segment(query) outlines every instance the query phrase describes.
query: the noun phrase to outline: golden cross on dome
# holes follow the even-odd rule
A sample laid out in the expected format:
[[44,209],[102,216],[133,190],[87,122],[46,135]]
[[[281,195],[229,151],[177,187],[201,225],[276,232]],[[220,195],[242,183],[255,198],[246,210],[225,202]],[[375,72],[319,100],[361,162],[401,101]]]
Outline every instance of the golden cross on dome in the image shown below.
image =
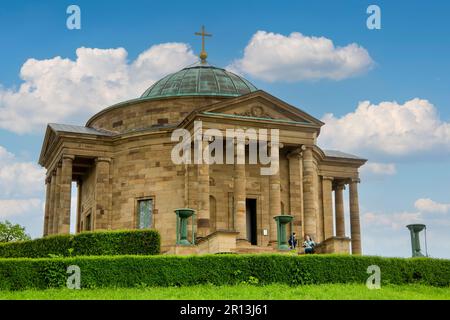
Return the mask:
[[204,64],[206,63],[207,54],[205,50],[205,37],[209,36],[210,37],[213,35],[205,32],[205,28],[203,25],[202,28],[201,32],[197,32],[194,34],[202,37],[202,50],[200,54],[201,63]]

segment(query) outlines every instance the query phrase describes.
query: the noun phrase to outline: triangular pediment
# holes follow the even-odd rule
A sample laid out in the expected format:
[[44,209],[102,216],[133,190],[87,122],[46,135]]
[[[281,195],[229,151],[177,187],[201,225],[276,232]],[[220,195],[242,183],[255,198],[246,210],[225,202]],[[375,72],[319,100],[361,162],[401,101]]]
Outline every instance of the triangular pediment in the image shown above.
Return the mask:
[[246,95],[228,100],[196,110],[196,113],[210,114],[248,118],[258,120],[267,120],[293,122],[321,127],[324,124],[319,120],[299,109],[261,90]]
[[226,107],[221,110],[215,110],[217,112],[225,114],[241,116],[246,117],[251,117],[259,119],[299,120],[306,122],[306,119],[295,119],[299,117],[294,117],[283,113],[273,105],[265,101],[261,101],[261,99],[254,99],[256,100],[246,102],[241,104],[234,107]]
[[47,157],[49,150],[54,143],[57,138],[56,132],[52,129],[50,125],[48,125],[46,131],[46,132],[43,143],[41,149],[41,151],[39,159],[39,164],[43,166],[44,166],[44,159]]

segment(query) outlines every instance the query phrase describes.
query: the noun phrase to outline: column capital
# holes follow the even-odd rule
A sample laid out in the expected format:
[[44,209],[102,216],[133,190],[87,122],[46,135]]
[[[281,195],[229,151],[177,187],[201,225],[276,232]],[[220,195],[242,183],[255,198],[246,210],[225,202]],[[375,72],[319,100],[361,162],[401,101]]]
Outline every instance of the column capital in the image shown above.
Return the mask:
[[360,183],[361,182],[359,178],[351,178],[350,181],[350,183]]
[[335,190],[345,190],[346,181],[344,180],[335,180],[334,182],[334,186],[333,186]]
[[[280,142],[279,141],[276,145],[275,143],[275,147],[279,150],[283,148],[284,148],[284,143]],[[267,148],[269,151],[272,147],[271,140],[267,139],[269,140],[266,140],[267,144]]]
[[290,159],[298,159],[302,157],[303,156],[302,151],[304,150],[300,147],[297,148],[291,151],[287,154],[287,158]]
[[334,177],[326,176],[322,176],[322,179],[325,180],[334,181]]
[[102,162],[106,162],[110,163],[111,162],[111,158],[109,157],[98,157],[95,159],[95,163]]
[[305,148],[306,149],[302,151],[302,159],[305,161],[310,161],[314,159],[314,154],[313,149],[314,148],[303,145]]
[[75,156],[73,155],[67,154],[63,154],[62,156],[62,160],[69,160],[73,161],[75,158]]

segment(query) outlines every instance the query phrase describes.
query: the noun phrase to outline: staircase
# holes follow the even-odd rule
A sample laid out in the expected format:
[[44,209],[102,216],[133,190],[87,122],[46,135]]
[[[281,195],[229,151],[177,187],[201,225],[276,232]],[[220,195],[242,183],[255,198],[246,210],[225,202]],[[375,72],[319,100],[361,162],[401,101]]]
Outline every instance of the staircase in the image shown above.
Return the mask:
[[233,253],[240,254],[259,254],[280,253],[290,253],[290,251],[281,251],[275,248],[268,246],[260,247],[262,246],[238,246],[237,248],[233,250]]

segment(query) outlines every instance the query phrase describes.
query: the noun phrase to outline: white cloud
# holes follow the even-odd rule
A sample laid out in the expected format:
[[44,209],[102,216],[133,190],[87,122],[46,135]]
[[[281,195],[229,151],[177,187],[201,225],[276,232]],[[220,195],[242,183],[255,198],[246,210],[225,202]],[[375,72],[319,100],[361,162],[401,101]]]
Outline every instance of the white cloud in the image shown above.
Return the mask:
[[447,203],[439,203],[432,200],[428,198],[421,198],[416,201],[414,205],[416,209],[417,209],[423,212],[438,213],[446,213],[450,212],[450,203],[446,204]]
[[420,198],[413,204],[418,211],[416,212],[395,212],[391,213],[379,212],[367,212],[362,215],[362,222],[370,229],[376,229],[373,227],[385,227],[392,230],[397,230],[402,228],[409,224],[416,223],[424,223],[436,226],[450,226],[450,220],[440,215],[433,215],[428,213],[447,213],[450,212],[450,204],[439,203],[429,199]]
[[[405,227],[409,224],[421,223],[426,225],[428,241],[428,252],[432,257],[450,258],[450,243],[449,232],[450,222],[447,216],[440,214],[426,213],[421,206],[415,206],[421,212],[367,212],[361,215],[362,230],[364,253],[371,255],[394,256],[411,256],[410,231]],[[425,253],[424,240],[424,234],[420,234],[423,252]]]
[[382,226],[387,227],[394,230],[398,230],[405,227],[406,225],[415,223],[419,223],[423,221],[422,217],[420,212],[403,212],[387,214],[388,213],[378,213],[368,212],[363,215],[362,219],[364,224],[368,225],[369,228],[373,228],[375,226]]
[[45,171],[46,170],[31,162],[22,162],[15,157],[15,155],[9,152],[0,145],[0,198],[20,196],[29,196],[41,191],[42,191],[44,186]]
[[244,56],[240,59],[234,61],[228,68],[234,71],[250,75],[256,78],[271,82],[278,81],[295,82],[293,81],[326,79],[339,80],[361,74],[369,70],[374,64],[367,50],[354,43],[348,45],[344,47],[336,47],[331,40],[324,37],[311,37],[305,36],[298,32],[294,32],[287,36],[258,30],[253,36],[244,51]]
[[318,142],[326,148],[336,148],[371,155],[376,154],[380,155],[403,156],[419,153],[425,151],[450,152],[450,123],[441,120],[434,105],[423,99],[416,98],[401,104],[394,102],[382,102],[378,104],[372,104],[368,101],[360,102],[356,110],[339,118],[327,113],[322,119],[325,123]]
[[[422,198],[415,201],[414,205],[418,212],[396,212],[392,213],[376,212],[378,213],[371,212],[367,212],[362,215],[362,221],[370,227],[377,226],[384,226],[396,230],[409,224],[414,223],[429,223],[435,225],[446,225],[450,226],[450,221],[447,219],[443,219],[443,215],[434,215],[431,213],[437,213],[444,214],[450,212],[450,204],[439,203],[427,198]],[[428,213],[425,216],[424,213]]]
[[48,122],[80,121],[107,106],[125,100],[139,97],[147,87],[166,74],[176,71],[195,61],[195,57],[188,45],[181,43],[166,43],[153,46],[142,53],[131,64],[127,60],[127,52],[124,48],[110,49],[77,48],[75,60],[60,57],[44,60],[28,59],[22,67],[20,76],[24,81],[18,89],[0,88],[0,128],[12,131],[16,133],[26,133],[43,128]]
[[42,210],[42,203],[41,199],[33,198],[31,199],[14,199],[0,200],[0,219],[7,219],[11,217],[21,215],[38,210]]
[[18,223],[26,227],[27,231],[36,236],[40,236],[42,231],[43,210],[44,204],[43,198],[45,170],[34,163],[21,160],[12,153],[0,145],[0,220],[7,219],[14,223]]
[[395,175],[397,171],[396,170],[396,165],[393,163],[385,163],[371,162],[367,162],[361,169],[361,173],[366,173],[376,175]]
[[1,166],[10,161],[13,159],[14,159],[14,154],[11,153],[7,151],[4,147],[0,146],[0,166]]

